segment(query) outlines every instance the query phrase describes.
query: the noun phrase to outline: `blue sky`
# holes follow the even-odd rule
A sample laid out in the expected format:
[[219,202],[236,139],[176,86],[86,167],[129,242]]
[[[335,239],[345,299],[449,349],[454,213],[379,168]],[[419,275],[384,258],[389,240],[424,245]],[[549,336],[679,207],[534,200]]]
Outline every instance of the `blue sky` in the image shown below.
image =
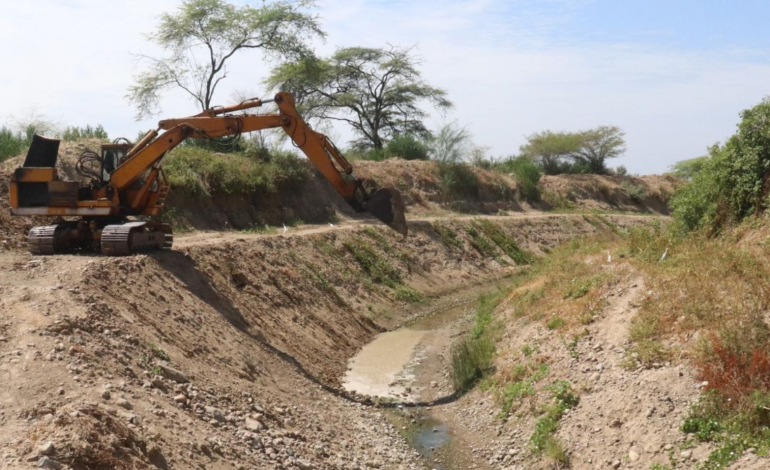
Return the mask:
[[[676,161],[701,155],[710,145],[733,134],[740,110],[753,106],[770,93],[770,34],[765,23],[770,16],[770,2],[751,1],[465,0],[350,0],[345,2],[320,0],[316,9],[329,36],[325,43],[316,44],[317,52],[327,55],[340,46],[416,45],[425,79],[448,90],[456,108],[445,115],[433,114],[429,121],[432,129],[452,120],[469,128],[477,145],[488,147],[492,156],[515,154],[527,135],[546,129],[572,131],[603,125],[619,125],[626,133],[629,151],[617,161],[636,173],[661,173]],[[0,42],[12,45],[0,51],[0,122],[21,121],[33,113],[63,124],[103,124],[112,136],[135,136],[138,131],[154,127],[159,118],[192,114],[195,105],[181,93],[171,93],[164,98],[162,116],[135,123],[134,111],[124,97],[139,64],[131,53],[158,53],[147,40],[160,12],[174,10],[180,0],[134,0],[130,2],[105,2],[101,0],[0,0]],[[265,62],[259,53],[248,52],[234,60],[216,101],[226,105],[236,92],[265,97],[268,93],[261,83],[273,64]],[[349,129],[336,125],[325,130],[343,146],[351,136]]]

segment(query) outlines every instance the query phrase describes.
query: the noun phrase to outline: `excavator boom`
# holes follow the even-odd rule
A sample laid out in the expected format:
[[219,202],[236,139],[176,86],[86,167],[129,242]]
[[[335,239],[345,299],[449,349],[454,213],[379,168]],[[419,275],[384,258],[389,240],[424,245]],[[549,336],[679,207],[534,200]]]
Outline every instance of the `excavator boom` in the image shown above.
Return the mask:
[[404,236],[408,233],[404,212],[405,208],[400,192],[390,187],[370,192],[355,174],[351,165],[326,136],[311,129],[296,110],[294,99],[290,94],[281,92],[272,101],[278,105],[279,114],[230,114],[261,106],[269,100],[250,100],[233,106],[208,109],[194,116],[160,121],[158,131],[151,131],[137,143],[103,145],[101,158],[93,152],[81,156],[81,160],[101,163],[101,172],[83,170],[91,179],[90,185],[59,181],[54,164],[59,142],[36,137],[23,167],[16,170],[11,182],[11,211],[17,215],[65,215],[84,216],[83,220],[32,229],[28,237],[30,249],[33,253],[48,254],[87,247],[98,248],[107,254],[126,255],[140,250],[169,248],[173,240],[170,226],[153,222],[129,221],[127,217],[133,215],[157,215],[163,208],[169,189],[162,171],[162,162],[168,152],[189,138],[208,140],[279,127],[285,131],[296,147],[302,151],[342,197],[358,212],[368,212]]

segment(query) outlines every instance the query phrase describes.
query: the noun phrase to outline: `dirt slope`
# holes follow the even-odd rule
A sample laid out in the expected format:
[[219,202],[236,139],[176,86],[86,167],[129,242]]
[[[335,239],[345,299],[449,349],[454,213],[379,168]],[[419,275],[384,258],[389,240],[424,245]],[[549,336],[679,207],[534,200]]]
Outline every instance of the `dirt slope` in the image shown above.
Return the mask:
[[[45,458],[81,468],[423,468],[414,453],[379,413],[334,392],[349,357],[378,332],[404,322],[413,310],[404,302],[492,278],[515,268],[514,260],[482,232],[482,221],[412,222],[410,239],[404,241],[382,228],[354,228],[317,233],[220,240],[212,244],[199,241],[172,252],[118,259],[93,256],[61,256],[34,258],[17,249],[0,252],[0,374],[4,379],[0,394],[0,468],[25,468]],[[491,218],[490,222],[523,248],[539,251],[578,235],[651,221],[645,217],[567,217]]]

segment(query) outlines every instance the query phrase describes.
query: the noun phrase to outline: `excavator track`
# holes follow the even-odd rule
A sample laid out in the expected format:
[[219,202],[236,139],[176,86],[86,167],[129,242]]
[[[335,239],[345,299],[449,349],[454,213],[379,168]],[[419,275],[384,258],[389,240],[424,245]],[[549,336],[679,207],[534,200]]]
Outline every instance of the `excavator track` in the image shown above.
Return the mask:
[[109,256],[126,256],[140,252],[171,248],[173,244],[173,237],[170,226],[163,224],[157,224],[145,222],[129,222],[124,224],[104,226],[101,236],[101,252]]
[[33,227],[28,234],[27,238],[28,248],[29,252],[34,255],[53,255],[56,251],[56,229],[60,226],[56,225],[51,225],[49,226],[45,226]]

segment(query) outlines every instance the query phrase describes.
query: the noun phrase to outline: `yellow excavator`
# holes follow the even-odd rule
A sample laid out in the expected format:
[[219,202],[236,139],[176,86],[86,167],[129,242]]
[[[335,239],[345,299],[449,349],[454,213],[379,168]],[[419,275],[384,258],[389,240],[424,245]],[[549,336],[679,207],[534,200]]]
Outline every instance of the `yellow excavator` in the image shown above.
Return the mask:
[[[172,229],[170,225],[143,219],[142,216],[157,216],[163,208],[170,188],[162,169],[163,160],[171,150],[189,138],[209,140],[238,137],[243,133],[281,127],[344,199],[358,212],[367,212],[406,237],[407,233],[404,204],[400,193],[395,188],[367,189],[350,164],[326,136],[311,129],[296,110],[294,99],[289,93],[280,92],[271,100],[252,99],[232,106],[212,108],[190,117],[160,121],[158,130],[149,131],[137,144],[118,141],[101,146],[101,155],[87,151],[80,157],[77,167],[79,174],[89,177],[86,182],[60,180],[55,167],[60,141],[35,135],[22,167],[15,170],[10,183],[10,199],[12,214],[22,216],[42,216],[79,217],[79,220],[64,221],[57,224],[32,228],[27,237],[29,251],[34,254],[47,255],[84,250],[100,251],[106,255],[121,256],[140,252],[171,248],[173,241]],[[277,103],[278,114],[244,114],[245,111],[270,102]]]

